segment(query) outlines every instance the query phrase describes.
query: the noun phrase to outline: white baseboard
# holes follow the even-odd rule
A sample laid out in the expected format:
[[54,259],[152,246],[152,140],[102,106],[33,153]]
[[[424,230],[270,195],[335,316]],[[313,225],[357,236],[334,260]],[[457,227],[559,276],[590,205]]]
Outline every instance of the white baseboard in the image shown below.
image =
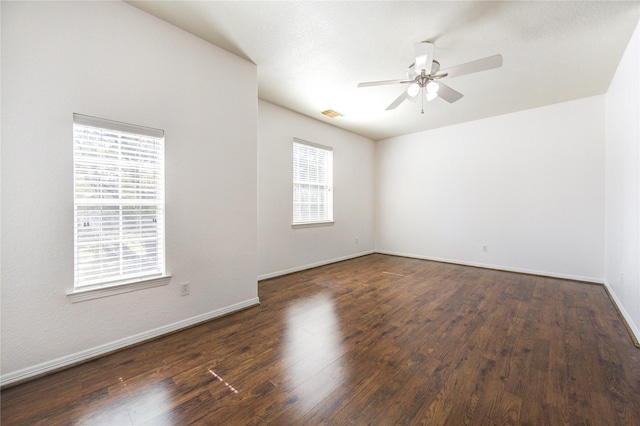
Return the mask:
[[167,325],[83,351],[46,362],[14,372],[6,374],[0,377],[0,386],[4,386],[16,382],[40,375],[72,365],[136,344],[188,327],[259,304],[259,298],[257,297],[248,300]]
[[526,269],[522,268],[518,268],[474,262],[463,261],[455,259],[450,259],[427,256],[383,250],[376,250],[376,253],[428,260],[439,262],[456,264],[460,265],[512,272],[556,278],[572,280],[600,284],[604,284],[604,279],[567,274],[562,274],[544,271]]
[[612,301],[615,305],[618,311],[623,318],[626,323],[627,328],[632,335],[633,340],[635,345],[638,346],[640,339],[640,330],[634,322],[613,290],[605,280],[604,285]]
[[325,260],[318,262],[300,266],[288,269],[265,274],[258,276],[258,280],[262,280],[276,277],[288,274],[329,264],[364,256],[375,253],[374,249],[369,251],[361,252],[348,255],[336,258]]

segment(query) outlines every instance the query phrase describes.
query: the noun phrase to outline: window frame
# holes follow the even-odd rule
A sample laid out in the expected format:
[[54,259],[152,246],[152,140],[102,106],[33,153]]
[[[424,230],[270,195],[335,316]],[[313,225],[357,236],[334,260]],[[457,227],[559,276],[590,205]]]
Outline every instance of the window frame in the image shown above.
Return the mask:
[[[166,257],[165,158],[165,136],[162,130],[73,113],[73,146],[74,274],[73,289],[66,294],[74,302],[169,284],[170,275],[166,271]],[[118,251],[120,259],[117,273],[89,281],[79,272],[80,256],[87,255],[81,252],[81,245],[87,242],[99,245],[100,238],[107,235],[103,223],[106,219],[99,212],[98,217],[101,224],[97,229],[98,237],[88,236],[89,240],[83,240],[80,228],[82,217],[78,211],[95,209],[101,211],[105,206],[116,207],[117,215],[112,228],[118,236],[113,243],[119,246]],[[110,135],[101,136],[96,146],[103,150],[108,136],[121,154],[117,158],[103,161],[102,157],[81,157],[81,153],[89,154],[92,150],[80,144],[76,134],[80,126],[91,127]],[[114,197],[106,197],[101,191],[99,197],[93,198],[82,193],[78,183],[84,178],[96,178],[91,172],[82,171],[82,167],[89,168],[93,163],[97,173],[97,186],[107,186],[103,179],[106,169],[110,173],[108,178],[118,182],[118,189],[113,191]],[[124,257],[124,241],[130,241],[136,248],[148,243],[154,248],[144,256],[151,256],[152,262],[148,270],[137,273],[128,270]],[[127,146],[122,143],[126,140],[141,144],[150,142],[161,144],[146,151],[142,144],[124,153]],[[153,177],[150,195],[144,196],[144,184],[149,182],[149,170],[159,175]],[[149,163],[154,165],[150,168],[145,168],[139,159],[145,155],[157,156]],[[137,185],[127,192],[126,183],[131,182],[131,175],[137,175]],[[154,226],[144,226],[141,221],[149,218],[150,213]],[[98,263],[105,262],[105,255],[101,252]],[[126,239],[124,234],[134,232],[135,237]],[[132,216],[128,216],[125,211],[136,211]],[[145,262],[133,262],[139,266]],[[130,195],[136,192],[143,195]]]
[[[292,210],[291,225],[293,229],[324,226],[331,226],[334,224],[333,197],[334,190],[333,183],[333,148],[329,146],[323,145],[294,137],[292,145]],[[325,151],[326,160],[329,164],[325,166],[327,170],[326,177],[326,181],[322,184],[325,188],[326,203],[324,205],[327,210],[326,219],[310,219],[302,221],[296,221],[296,184],[296,145],[302,145],[313,149]],[[311,183],[297,183],[309,185]]]

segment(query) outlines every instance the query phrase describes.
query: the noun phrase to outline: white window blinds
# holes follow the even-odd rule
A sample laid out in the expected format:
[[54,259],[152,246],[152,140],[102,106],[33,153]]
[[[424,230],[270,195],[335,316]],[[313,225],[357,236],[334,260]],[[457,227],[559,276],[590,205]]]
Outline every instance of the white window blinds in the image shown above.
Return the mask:
[[332,148],[294,138],[293,147],[293,225],[299,224],[329,222],[333,221],[333,155]]
[[75,230],[74,258],[75,266],[75,288],[82,288],[111,285],[164,275],[165,271],[164,252],[164,131],[74,114],[74,208]]

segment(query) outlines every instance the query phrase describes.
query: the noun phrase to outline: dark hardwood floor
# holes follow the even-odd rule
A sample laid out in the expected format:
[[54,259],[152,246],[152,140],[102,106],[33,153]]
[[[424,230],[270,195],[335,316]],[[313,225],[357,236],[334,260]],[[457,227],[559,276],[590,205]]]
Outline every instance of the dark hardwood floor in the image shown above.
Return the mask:
[[188,424],[243,425],[271,424],[280,425],[398,425],[421,424],[474,425],[517,424],[540,425],[640,425],[640,355],[602,286],[376,254],[260,282],[258,290],[262,305],[1,391],[2,425],[102,424],[107,425],[184,425]]

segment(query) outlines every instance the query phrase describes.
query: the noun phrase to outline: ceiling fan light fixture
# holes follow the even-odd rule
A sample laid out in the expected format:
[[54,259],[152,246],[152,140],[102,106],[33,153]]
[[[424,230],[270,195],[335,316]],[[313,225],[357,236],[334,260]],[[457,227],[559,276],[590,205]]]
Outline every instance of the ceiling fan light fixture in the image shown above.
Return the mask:
[[439,86],[436,82],[432,81],[430,81],[426,86],[426,97],[429,102],[436,98],[438,93],[439,87]]
[[415,84],[412,84],[408,87],[407,92],[409,96],[414,97],[419,93],[420,87],[417,83],[413,83]]

